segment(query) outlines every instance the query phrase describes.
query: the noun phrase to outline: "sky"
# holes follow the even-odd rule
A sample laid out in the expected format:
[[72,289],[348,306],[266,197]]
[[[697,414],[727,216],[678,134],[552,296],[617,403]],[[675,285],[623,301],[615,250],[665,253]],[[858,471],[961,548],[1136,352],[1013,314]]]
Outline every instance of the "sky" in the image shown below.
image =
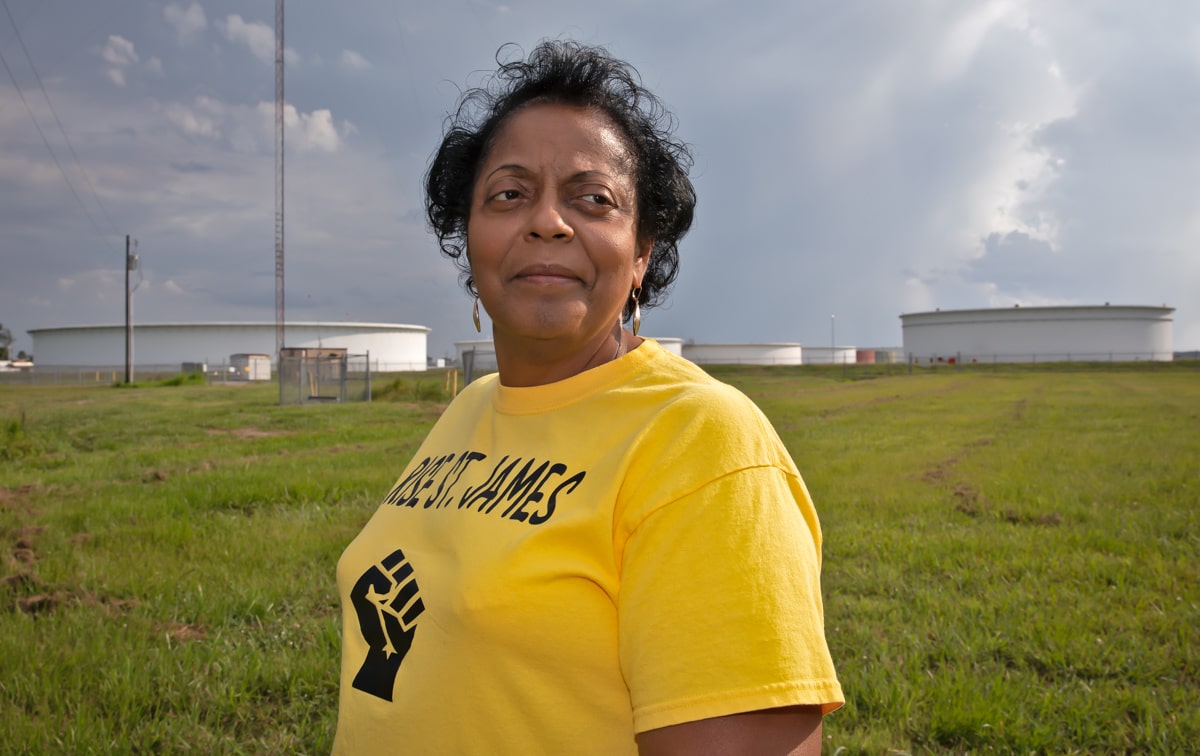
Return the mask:
[[[696,222],[681,246],[681,273],[666,305],[644,313],[643,334],[709,343],[796,342],[811,346],[900,346],[900,314],[925,310],[1046,305],[1165,305],[1174,307],[1174,349],[1200,349],[1200,4],[1192,0],[909,0],[768,0],[734,3],[705,0],[613,0],[607,3],[351,0],[286,4],[285,269],[287,319],[420,324],[429,327],[430,356],[453,356],[455,341],[474,338],[470,300],[425,225],[420,181],[461,88],[481,82],[506,42],[527,50],[544,38],[569,38],[605,47],[637,68],[644,83],[667,103],[695,157]],[[124,322],[125,235],[135,238],[140,262],[132,304],[134,322],[275,321],[274,3],[225,0],[1,0],[0,40],[0,322],[14,334],[13,352],[33,349],[28,329]]]

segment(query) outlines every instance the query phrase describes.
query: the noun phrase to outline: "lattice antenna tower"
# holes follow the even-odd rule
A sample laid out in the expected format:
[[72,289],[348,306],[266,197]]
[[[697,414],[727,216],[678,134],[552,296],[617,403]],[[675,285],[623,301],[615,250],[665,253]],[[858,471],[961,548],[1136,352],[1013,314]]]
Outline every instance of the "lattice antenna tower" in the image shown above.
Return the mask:
[[284,83],[284,0],[276,0],[275,5],[276,22],[275,27],[275,178],[275,281],[276,335],[275,352],[278,359],[284,346],[285,314],[284,281],[284,138],[285,106]]

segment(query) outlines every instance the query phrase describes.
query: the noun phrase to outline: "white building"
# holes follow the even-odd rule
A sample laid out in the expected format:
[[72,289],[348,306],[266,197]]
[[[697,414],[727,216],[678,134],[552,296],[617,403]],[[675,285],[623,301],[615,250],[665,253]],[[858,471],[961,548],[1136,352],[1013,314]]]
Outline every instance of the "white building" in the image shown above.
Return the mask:
[[[269,354],[274,359],[276,333],[274,322],[216,322],[185,324],[136,324],[133,330],[133,362],[135,367],[163,366],[179,368],[183,363],[226,364],[233,354]],[[424,371],[427,365],[427,337],[430,329],[426,326],[384,323],[314,322],[288,322],[285,329],[285,346],[293,348],[344,348],[351,354],[370,354],[371,370],[383,372]],[[125,327],[120,324],[30,329],[37,366],[111,368],[125,364]]]
[[935,311],[901,315],[904,354],[918,364],[955,361],[968,362],[1109,361],[1172,361],[1172,308],[1145,306],[1105,306],[1014,307],[1010,308]]

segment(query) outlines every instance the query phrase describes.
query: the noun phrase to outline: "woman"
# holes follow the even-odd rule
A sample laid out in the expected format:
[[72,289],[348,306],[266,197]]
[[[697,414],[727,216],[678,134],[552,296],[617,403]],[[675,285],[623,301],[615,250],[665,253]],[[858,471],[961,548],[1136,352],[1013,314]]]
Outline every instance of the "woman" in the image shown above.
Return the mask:
[[678,243],[690,226],[695,197],[686,173],[689,154],[669,133],[669,117],[628,66],[596,48],[546,41],[525,60],[503,63],[488,87],[466,92],[426,176],[427,213],[444,252],[460,266],[468,290],[491,317],[499,374],[474,382],[451,404],[368,524],[337,565],[344,620],[340,710],[335,753],[520,754],[818,753],[821,716],[843,701],[824,639],[819,581],[820,535],[815,512],[795,466],[765,417],[743,395],[637,335],[642,309],[659,302],[676,274]]

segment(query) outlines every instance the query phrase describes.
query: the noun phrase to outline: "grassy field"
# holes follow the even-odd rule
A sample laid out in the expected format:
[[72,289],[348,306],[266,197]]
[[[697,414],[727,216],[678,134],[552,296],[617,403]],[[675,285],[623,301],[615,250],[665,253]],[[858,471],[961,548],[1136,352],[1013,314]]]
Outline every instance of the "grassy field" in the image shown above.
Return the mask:
[[[1188,366],[1059,371],[1041,366],[1036,370],[948,370],[862,379],[835,368],[712,368],[758,401],[790,448],[816,499],[824,527],[827,631],[849,703],[825,721],[827,753],[960,752],[1179,753],[1200,741],[1200,370]],[[417,384],[403,380],[383,384],[389,400],[365,404],[278,407],[276,386],[0,387],[0,753],[123,752],[325,753],[330,747],[336,711],[339,631],[333,568],[341,550],[367,518],[441,410],[441,376]]]

